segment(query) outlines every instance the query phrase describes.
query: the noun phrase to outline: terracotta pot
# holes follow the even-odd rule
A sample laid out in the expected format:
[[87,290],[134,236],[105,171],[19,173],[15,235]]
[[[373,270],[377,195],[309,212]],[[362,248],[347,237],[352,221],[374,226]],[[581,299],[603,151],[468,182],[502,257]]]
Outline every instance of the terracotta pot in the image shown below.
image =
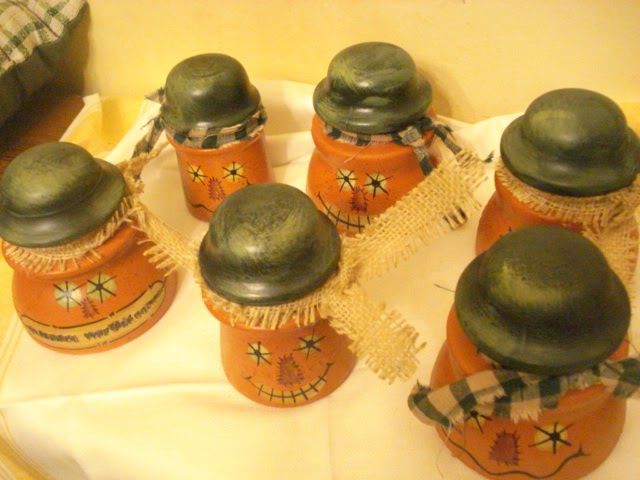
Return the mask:
[[313,325],[298,327],[292,321],[277,330],[231,325],[229,315],[215,309],[207,303],[208,310],[220,321],[220,336],[222,363],[226,376],[235,389],[251,400],[268,406],[285,407],[301,406],[323,398],[338,388],[348,377],[356,363],[356,357],[348,348],[349,341],[347,337],[339,334],[331,327],[326,319],[317,320]]
[[[554,216],[537,212],[527,205],[516,198],[495,174],[495,191],[488,202],[483,211],[479,222],[476,239],[476,255],[484,252],[500,238],[508,232],[521,228],[534,225],[556,225],[580,233],[585,227],[580,224],[566,221]],[[632,220],[636,227],[635,242],[637,251],[637,222]]]
[[167,134],[168,140],[175,148],[187,207],[190,213],[199,220],[208,221],[215,210],[228,195],[248,185],[273,181],[273,173],[271,167],[266,158],[264,143],[264,134],[262,133],[251,139],[248,139],[227,147],[211,149],[203,149],[187,147],[178,143]]
[[[463,423],[449,430],[438,427],[438,434],[452,453],[469,467],[487,478],[504,479],[541,478],[559,480],[568,480],[580,478],[597,468],[608,456],[616,444],[624,426],[626,403],[605,391],[604,387],[598,385],[582,390],[572,390],[562,397],[557,408],[543,411],[536,421],[514,421],[489,417],[474,411]],[[431,379],[431,387],[435,388],[457,381],[470,374],[491,368],[487,358],[480,355],[462,329],[453,307],[447,322],[447,339],[440,352],[433,369]],[[610,358],[617,361],[627,355],[628,345],[625,340]]]
[[[383,212],[425,178],[411,147],[391,143],[363,146],[357,146],[335,140],[326,135],[322,121],[317,115],[313,118],[311,131],[315,146],[309,165],[307,181],[307,192],[319,210],[325,213],[336,225],[339,232],[354,235],[358,233],[372,221],[375,216]],[[433,137],[433,132],[426,132],[425,141],[429,144]],[[432,157],[436,164],[437,159]]]
[[108,240],[96,249],[100,256],[97,260],[87,255],[79,260],[77,265],[68,262],[66,271],[55,273],[32,273],[6,256],[6,242],[3,247],[7,261],[14,271],[13,282],[13,297],[16,310],[27,331],[34,340],[46,347],[60,352],[79,354],[109,350],[136,338],[153,326],[168,309],[175,295],[177,281],[175,273],[167,277],[148,262],[142,253],[149,247],[139,244],[144,234],[125,224]]
[[480,254],[486,250],[505,234],[519,228],[535,225],[556,225],[579,233],[583,229],[582,225],[561,220],[552,216],[534,211],[531,207],[518,200],[505,186],[496,175],[494,179],[495,185],[495,191],[483,211],[479,223],[476,239],[476,253]]

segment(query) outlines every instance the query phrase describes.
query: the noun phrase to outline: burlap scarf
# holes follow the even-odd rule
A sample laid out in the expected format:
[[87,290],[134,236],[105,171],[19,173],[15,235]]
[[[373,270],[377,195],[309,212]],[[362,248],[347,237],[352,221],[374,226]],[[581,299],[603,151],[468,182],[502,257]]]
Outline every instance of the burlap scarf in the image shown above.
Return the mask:
[[[417,332],[396,312],[387,310],[381,303],[372,301],[360,285],[362,280],[385,271],[414,252],[419,246],[463,224],[471,211],[480,207],[472,192],[484,176],[484,166],[476,156],[459,148],[455,156],[444,157],[437,168],[432,169],[422,182],[384,213],[376,218],[363,232],[354,238],[343,238],[339,271],[320,288],[300,299],[280,305],[267,307],[243,306],[220,297],[205,286],[202,290],[206,300],[213,308],[228,313],[235,323],[253,327],[276,329],[292,319],[300,326],[315,323],[318,315],[329,318],[330,323],[338,332],[346,335],[352,340],[351,349],[380,377],[390,382],[398,378],[407,379],[417,368],[417,352],[425,345],[418,342]],[[180,234],[157,220],[146,210],[140,210],[139,223],[146,225],[145,232],[155,244],[148,252],[153,261],[162,266],[182,266],[194,272],[197,282],[204,287],[204,283],[197,269],[197,245],[185,241]]]
[[500,161],[496,166],[496,177],[518,200],[536,212],[563,222],[583,225],[582,234],[596,244],[604,253],[611,267],[628,286],[634,275],[638,244],[636,212],[640,203],[640,176],[629,186],[607,194],[587,197],[569,197],[541,191],[519,180]]
[[[309,325],[317,320],[317,315],[328,317],[331,324],[338,332],[347,335],[352,341],[350,347],[379,377],[390,382],[410,377],[418,366],[417,354],[424,345],[418,341],[418,333],[397,312],[388,310],[379,302],[372,301],[358,282],[365,278],[381,273],[412,253],[420,245],[464,223],[469,211],[480,206],[473,197],[473,190],[485,174],[482,162],[467,152],[459,152],[455,158],[444,158],[420,184],[379,217],[356,238],[343,238],[341,260],[338,272],[319,289],[298,300],[273,307],[255,307],[236,304],[218,296],[206,288],[202,288],[206,299],[215,308],[229,313],[236,323],[257,327],[275,329],[293,318],[298,325]],[[161,221],[138,199],[144,187],[140,179],[140,174],[145,165],[163,149],[164,145],[147,154],[142,154],[120,165],[130,190],[126,210],[115,218],[107,231],[84,241],[82,249],[76,249],[64,259],[78,257],[80,252],[88,253],[112,234],[124,220],[144,232],[151,243],[145,254],[158,267],[170,271],[182,267],[194,273],[197,281],[203,285],[197,266],[197,245]]]
[[536,420],[541,411],[557,407],[561,397],[571,390],[582,390],[595,385],[603,385],[607,391],[619,398],[640,398],[640,357],[630,357],[619,361],[605,361],[585,371],[569,375],[557,376],[544,376],[525,373],[501,368],[493,368],[476,373],[451,384],[434,389],[418,384],[414,388],[408,399],[409,408],[419,420],[429,425],[440,425],[446,428],[463,422],[473,410],[485,415],[514,420]]

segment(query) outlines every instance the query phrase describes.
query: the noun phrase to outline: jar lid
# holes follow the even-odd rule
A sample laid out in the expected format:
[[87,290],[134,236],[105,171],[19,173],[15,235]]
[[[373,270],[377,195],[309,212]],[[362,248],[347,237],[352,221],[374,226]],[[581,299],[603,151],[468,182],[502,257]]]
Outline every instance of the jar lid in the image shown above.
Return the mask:
[[379,134],[397,131],[415,122],[425,114],[432,100],[431,86],[421,73],[416,70],[416,66],[410,55],[400,47],[391,44],[378,42],[370,42],[352,45],[338,53],[330,63],[327,76],[316,87],[313,98],[314,107],[319,116],[328,124],[345,131],[366,134]]
[[174,66],[167,76],[165,87],[165,100],[161,109],[162,120],[173,130],[179,132],[186,132],[194,128],[219,128],[232,126],[241,123],[257,110],[260,104],[260,95],[256,88],[251,84],[244,68],[236,59],[224,54],[211,53],[194,56],[186,59]]
[[456,289],[455,308],[463,330],[478,350],[505,367],[531,373],[547,375],[571,374],[588,368],[604,360],[614,352],[626,335],[630,320],[630,307],[628,295],[621,281],[608,265],[603,255],[595,245],[577,233],[553,226],[536,226],[517,230],[504,236],[487,251],[470,263],[461,276]]
[[319,287],[337,270],[340,253],[340,239],[335,227],[326,216],[316,209],[311,200],[301,191],[288,185],[273,183],[266,183],[248,186],[235,192],[224,200],[211,218],[209,229],[202,241],[198,259],[202,276],[212,290],[228,300],[245,305],[276,305],[297,299]]
[[637,136],[627,125],[623,112],[611,99],[599,93],[583,89],[569,88],[550,91],[534,100],[523,115],[512,122],[504,131],[501,141],[501,154],[505,165],[514,175],[527,184],[546,192],[577,197],[600,195],[626,187],[633,182],[640,171],[640,143]]
[[118,208],[126,190],[124,178],[117,167],[105,161],[94,158],[82,147],[67,142],[56,142],[36,146],[17,156],[8,166],[0,183],[0,237],[12,244],[28,248],[57,246],[79,238],[104,224]]

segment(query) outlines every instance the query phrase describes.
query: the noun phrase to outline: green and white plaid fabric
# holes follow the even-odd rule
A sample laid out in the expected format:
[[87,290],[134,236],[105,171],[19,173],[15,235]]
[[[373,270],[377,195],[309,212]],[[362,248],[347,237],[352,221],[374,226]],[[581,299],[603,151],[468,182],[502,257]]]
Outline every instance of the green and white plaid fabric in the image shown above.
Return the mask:
[[56,1],[34,0],[23,0],[21,1],[0,1],[0,76],[14,67],[26,61],[36,48],[42,45],[56,41],[62,36],[66,28],[78,15],[86,0],[64,0]]
[[[162,132],[166,131],[176,142],[188,147],[208,149],[225,147],[256,136],[261,133],[267,120],[267,115],[263,106],[259,105],[258,110],[239,124],[226,127],[206,128],[195,128],[185,131],[178,131],[172,128],[164,122],[160,114],[151,121],[151,127],[144,136],[136,145],[132,157],[151,151],[157,142]],[[159,89],[145,98],[162,104],[164,100],[164,89]]]
[[456,155],[463,150],[453,139],[450,128],[443,124],[435,123],[430,117],[425,115],[416,122],[399,131],[386,134],[363,134],[343,131],[324,122],[324,130],[326,135],[337,141],[358,146],[363,146],[375,144],[393,143],[412,147],[417,160],[423,173],[426,177],[434,168],[424,138],[424,134],[429,131],[433,131],[435,135],[439,137],[451,152]]
[[605,361],[583,372],[561,376],[541,376],[499,368],[490,369],[469,376],[454,383],[435,389],[418,384],[414,388],[408,399],[409,409],[425,424],[449,427],[465,420],[473,409],[491,416],[516,420],[536,417],[542,410],[555,408],[562,396],[570,390],[580,390],[599,384],[619,398],[640,398],[640,357],[630,357],[619,361]]

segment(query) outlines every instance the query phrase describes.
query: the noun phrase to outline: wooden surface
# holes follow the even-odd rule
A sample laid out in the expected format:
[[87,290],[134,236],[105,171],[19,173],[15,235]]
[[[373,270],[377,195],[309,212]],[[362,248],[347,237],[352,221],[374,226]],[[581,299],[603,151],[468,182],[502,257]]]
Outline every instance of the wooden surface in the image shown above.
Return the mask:
[[58,140],[74,118],[83,107],[82,96],[61,93],[46,88],[39,91],[28,103],[23,109],[7,121],[0,129],[0,176],[10,161],[26,149],[44,143]]

